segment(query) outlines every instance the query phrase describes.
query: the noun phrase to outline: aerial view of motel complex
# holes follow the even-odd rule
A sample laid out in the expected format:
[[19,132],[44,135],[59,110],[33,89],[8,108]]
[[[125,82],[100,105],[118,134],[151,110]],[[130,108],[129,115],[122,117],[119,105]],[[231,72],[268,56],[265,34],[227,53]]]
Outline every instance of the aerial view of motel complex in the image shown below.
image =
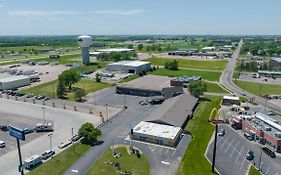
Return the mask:
[[[143,19],[158,18],[145,15],[159,12],[168,19],[172,16],[185,19],[182,15],[189,12],[177,12],[173,10],[173,14],[165,14],[162,10],[170,10],[171,1],[159,5],[164,9],[153,12],[141,2],[129,2],[145,9],[125,10],[103,10],[87,11],[88,7],[83,7],[85,11],[29,11],[27,5],[34,3],[33,9],[49,7],[32,0],[23,6],[27,11],[14,11],[10,6],[14,5],[20,7],[12,2],[0,0],[0,21],[3,25],[7,19],[17,21],[22,28],[4,26],[0,31],[0,175],[7,175],[85,175],[228,175],[281,175],[281,34],[281,23],[276,11],[277,33],[265,26],[255,29],[257,21],[249,15],[244,29],[226,28],[223,23],[197,32],[195,26],[202,27],[199,23],[191,22],[194,28],[184,23],[181,29],[168,27],[158,28],[152,23],[144,22]],[[82,15],[89,16],[83,20],[93,20],[74,27],[68,27],[71,20],[82,19]],[[69,6],[60,6],[69,2],[58,2],[58,9],[76,8],[75,2],[71,2]],[[132,25],[125,28],[116,23],[116,19],[126,21]],[[213,8],[228,8],[227,1]],[[260,7],[252,4],[254,14]],[[112,9],[119,7],[115,2],[111,2]],[[182,26],[176,18],[174,25]],[[262,3],[268,14],[272,12]],[[139,18],[139,23],[134,23],[133,18]],[[272,2],[277,8],[280,3]],[[260,15],[261,20],[269,17]],[[155,23],[162,25],[161,19]],[[97,7],[104,5],[101,1]],[[197,6],[194,1],[191,6]],[[235,17],[229,16],[230,21]],[[238,16],[239,20],[245,17]],[[235,25],[239,25],[234,19]]]

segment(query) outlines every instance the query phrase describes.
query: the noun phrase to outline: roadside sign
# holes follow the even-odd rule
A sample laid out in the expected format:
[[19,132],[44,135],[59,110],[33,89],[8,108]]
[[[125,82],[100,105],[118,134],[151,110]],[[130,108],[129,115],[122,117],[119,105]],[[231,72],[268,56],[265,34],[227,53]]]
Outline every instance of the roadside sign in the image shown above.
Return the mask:
[[9,127],[10,135],[20,140],[24,141],[25,139],[25,134],[23,130],[15,127],[11,125]]

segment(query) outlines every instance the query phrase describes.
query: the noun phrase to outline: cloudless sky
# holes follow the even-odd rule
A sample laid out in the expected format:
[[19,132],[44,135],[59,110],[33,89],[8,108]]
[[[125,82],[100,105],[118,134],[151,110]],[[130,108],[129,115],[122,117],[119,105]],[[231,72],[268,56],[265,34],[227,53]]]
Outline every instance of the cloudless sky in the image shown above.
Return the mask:
[[247,34],[253,35],[258,34],[274,34],[281,35],[281,0],[0,0],[0,35],[30,35],[93,34],[230,34],[234,35]]

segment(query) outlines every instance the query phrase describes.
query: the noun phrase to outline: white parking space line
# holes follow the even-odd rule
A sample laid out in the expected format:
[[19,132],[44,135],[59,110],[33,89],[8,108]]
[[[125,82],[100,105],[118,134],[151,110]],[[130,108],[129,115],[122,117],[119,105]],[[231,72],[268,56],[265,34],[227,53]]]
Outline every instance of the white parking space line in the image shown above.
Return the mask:
[[262,161],[260,165],[260,167],[263,165],[264,161]]
[[236,150],[234,149],[233,148],[233,152],[230,154],[229,159],[231,159],[233,155]]
[[220,147],[220,148],[224,148],[223,147],[227,141],[228,138],[227,138],[225,139],[224,140],[224,141]]
[[232,147],[232,144],[234,140],[233,138],[232,140],[229,144],[227,148],[227,150],[226,148],[224,152],[227,153],[228,150],[231,145]]
[[270,171],[270,166],[269,166],[265,174],[268,174],[269,169]]
[[162,147],[160,147],[159,153],[161,153],[162,149]]
[[172,155],[171,158],[173,157],[176,152],[176,150],[174,150]]
[[279,175],[276,171],[276,174],[274,175]]
[[241,164],[240,168],[241,170],[243,166],[246,159],[247,158],[244,158]]
[[241,154],[242,149],[243,151],[244,146],[245,145],[243,145],[241,150],[239,152],[237,157],[235,161],[235,164],[237,162],[238,158]]
[[218,143],[224,138],[222,137],[216,142]]
[[165,152],[165,155],[167,155],[169,151],[169,150],[168,148]]

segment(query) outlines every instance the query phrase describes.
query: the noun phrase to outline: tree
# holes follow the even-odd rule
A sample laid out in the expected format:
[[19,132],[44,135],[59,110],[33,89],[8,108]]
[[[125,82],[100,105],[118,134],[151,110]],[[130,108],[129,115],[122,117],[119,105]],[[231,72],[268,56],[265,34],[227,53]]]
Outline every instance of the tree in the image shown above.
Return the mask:
[[57,85],[57,92],[56,90],[57,94],[57,97],[61,99],[65,99],[66,91],[65,85],[64,85],[60,80]]
[[99,128],[96,128],[92,123],[86,122],[88,123],[83,124],[80,128],[78,132],[78,135],[82,137],[83,137],[82,142],[90,144],[95,143],[93,142],[97,141],[97,137],[101,135],[102,134]]
[[189,91],[193,96],[200,97],[200,95],[202,95],[204,94],[202,93],[207,91],[207,86],[205,82],[201,81],[191,81],[189,84],[188,89]]
[[165,69],[172,70],[178,70],[178,61],[176,60],[172,60],[174,61],[169,61],[165,62],[164,67],[165,65]]
[[131,44],[129,44],[128,47],[128,49],[133,49],[133,45]]
[[77,71],[78,70],[72,69],[71,69],[69,70],[63,71],[59,76],[59,81],[69,88],[70,89],[71,89],[73,84],[77,83],[81,78]]
[[142,50],[144,46],[142,45],[144,44],[139,44],[138,46],[138,50]]
[[86,94],[84,89],[82,89],[78,88],[75,92],[75,94],[74,94],[77,101],[81,102],[83,96],[84,97]]
[[96,73],[96,82],[99,83],[101,82],[101,78],[99,74],[100,73]]

